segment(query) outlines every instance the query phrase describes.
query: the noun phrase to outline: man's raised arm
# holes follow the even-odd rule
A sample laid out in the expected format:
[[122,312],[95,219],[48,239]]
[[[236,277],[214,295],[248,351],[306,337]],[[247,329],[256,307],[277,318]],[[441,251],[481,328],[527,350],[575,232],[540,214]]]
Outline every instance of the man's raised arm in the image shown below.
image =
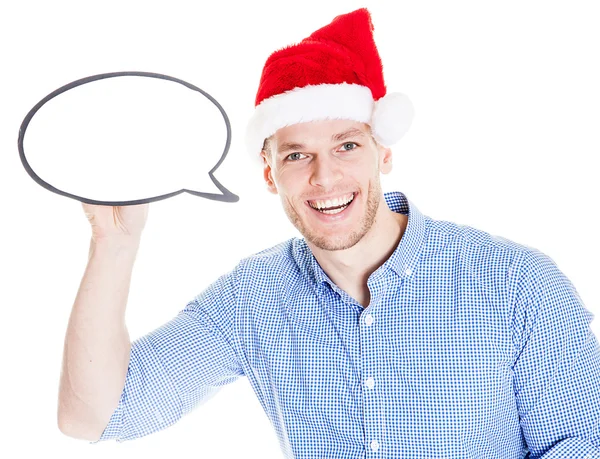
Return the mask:
[[96,206],[83,204],[84,211],[92,226],[88,263],[72,309],[65,337],[62,368],[60,379],[57,416],[59,429],[66,435],[81,439],[98,440],[117,405],[125,383],[130,354],[130,340],[125,321],[125,313],[132,271],[148,210],[148,204],[124,207]]

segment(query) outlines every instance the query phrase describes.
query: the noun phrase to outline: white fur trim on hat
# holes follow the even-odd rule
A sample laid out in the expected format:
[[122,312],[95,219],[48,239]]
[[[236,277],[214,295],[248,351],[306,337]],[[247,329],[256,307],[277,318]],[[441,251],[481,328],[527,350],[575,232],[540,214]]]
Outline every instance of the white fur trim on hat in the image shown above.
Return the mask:
[[407,96],[401,93],[388,93],[379,99],[375,104],[370,125],[374,136],[378,142],[385,146],[391,146],[400,140],[409,129],[414,117],[414,108]]
[[412,105],[405,95],[398,93],[388,94],[375,103],[370,89],[362,85],[342,83],[333,84],[310,85],[285,92],[266,99],[257,106],[248,124],[246,132],[246,146],[251,155],[259,158],[265,140],[281,128],[298,123],[328,119],[349,119],[370,124],[377,140],[387,147],[399,140],[408,129],[412,121],[413,111]]

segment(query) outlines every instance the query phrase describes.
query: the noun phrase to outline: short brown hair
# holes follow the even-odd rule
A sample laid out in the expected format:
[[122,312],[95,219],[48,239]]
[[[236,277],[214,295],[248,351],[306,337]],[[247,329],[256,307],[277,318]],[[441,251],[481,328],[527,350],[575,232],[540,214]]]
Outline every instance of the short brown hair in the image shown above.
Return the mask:
[[270,142],[273,136],[271,136],[269,137],[264,139],[262,150],[263,151],[264,151],[266,156],[269,157],[271,157],[271,144]]

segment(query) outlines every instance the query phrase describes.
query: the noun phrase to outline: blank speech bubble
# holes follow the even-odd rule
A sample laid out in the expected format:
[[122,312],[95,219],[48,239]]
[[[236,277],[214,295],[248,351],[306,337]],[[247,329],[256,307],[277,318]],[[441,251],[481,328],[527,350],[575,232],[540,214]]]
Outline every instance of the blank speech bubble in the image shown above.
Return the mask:
[[165,199],[183,192],[209,199],[227,202],[236,202],[240,199],[220,184],[213,174],[226,157],[231,141],[231,127],[227,115],[219,103],[206,92],[187,82],[165,75],[143,72],[116,72],[91,76],[70,83],[54,91],[38,103],[27,115],[21,125],[18,142],[19,153],[24,167],[36,182],[50,191],[90,204],[118,206],[140,204]]

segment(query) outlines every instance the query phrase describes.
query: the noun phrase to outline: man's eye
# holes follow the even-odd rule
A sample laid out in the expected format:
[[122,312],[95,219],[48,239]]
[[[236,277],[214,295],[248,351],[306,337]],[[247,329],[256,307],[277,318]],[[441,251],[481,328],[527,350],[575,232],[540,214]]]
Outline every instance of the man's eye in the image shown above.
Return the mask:
[[294,153],[293,153],[287,156],[287,159],[292,161],[296,161],[302,158],[299,157],[302,156],[302,153],[296,153],[298,152]]
[[[355,147],[359,147],[357,146],[359,145],[353,142],[348,142],[342,145],[345,147],[349,145],[354,145]],[[350,150],[356,149],[354,148],[350,148]],[[346,151],[348,151],[347,149]]]

